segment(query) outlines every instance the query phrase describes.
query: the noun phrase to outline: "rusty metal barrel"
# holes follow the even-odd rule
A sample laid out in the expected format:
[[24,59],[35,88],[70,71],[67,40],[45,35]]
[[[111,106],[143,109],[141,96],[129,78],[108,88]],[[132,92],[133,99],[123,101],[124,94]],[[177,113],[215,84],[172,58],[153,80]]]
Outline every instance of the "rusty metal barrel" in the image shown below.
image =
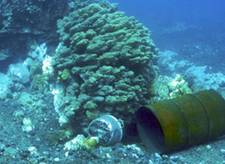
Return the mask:
[[210,141],[219,137],[225,134],[225,101],[222,96],[213,90],[207,90],[192,94],[188,94],[174,99],[166,100],[161,101],[150,105],[139,108],[136,113],[137,124],[138,130],[140,137],[144,144],[148,147],[154,152],[164,153],[168,153],[176,151],[195,145]]

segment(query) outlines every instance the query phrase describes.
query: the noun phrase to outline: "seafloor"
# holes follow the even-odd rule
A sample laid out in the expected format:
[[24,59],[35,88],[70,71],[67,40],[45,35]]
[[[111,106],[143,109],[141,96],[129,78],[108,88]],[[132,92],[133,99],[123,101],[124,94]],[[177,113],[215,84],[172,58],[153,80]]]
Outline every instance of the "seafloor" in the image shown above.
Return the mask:
[[[209,66],[203,65],[204,61],[199,62],[183,56],[182,51],[176,54],[175,50],[159,49],[153,43],[148,30],[134,18],[127,17],[125,13],[118,13],[116,7],[104,1],[100,3],[98,0],[67,0],[37,1],[26,0],[22,2],[17,0],[1,0],[0,5],[0,164],[92,164],[113,163],[130,164],[134,163],[147,164],[220,164],[225,163],[225,139],[222,137],[212,142],[192,147],[182,151],[166,154],[150,153],[139,139],[127,142],[123,141],[111,146],[98,146],[91,149],[84,149],[80,143],[72,143],[69,148],[64,145],[77,135],[77,131],[85,134],[86,127],[88,122],[100,115],[98,112],[103,113],[107,112],[111,114],[122,118],[126,124],[133,113],[126,110],[119,110],[128,106],[125,102],[129,100],[129,108],[137,105],[133,100],[145,102],[146,98],[140,95],[140,90],[147,95],[144,81],[155,87],[153,101],[169,99],[191,92],[207,89],[214,89],[225,98],[225,72],[216,71]],[[105,93],[111,88],[109,81],[114,75],[121,78],[123,89],[125,85],[125,96],[119,94],[106,103],[102,99],[99,90],[106,86]],[[85,12],[93,15],[93,19],[107,18],[96,22],[94,30],[87,30],[91,25],[84,24],[90,21]],[[135,89],[133,81],[138,79],[132,72],[139,73],[141,90]],[[94,53],[104,56],[97,62],[98,66],[97,71],[89,66],[96,62]],[[59,83],[67,91],[57,99]],[[163,29],[168,32],[163,36],[168,38],[168,33],[173,36],[178,32],[173,29]],[[150,62],[150,68],[147,72],[135,72],[141,66],[148,68]],[[125,51],[128,46],[128,50],[122,58],[123,63],[117,55]],[[108,45],[116,47],[112,53],[108,53]],[[98,94],[90,95],[88,89],[92,89]],[[197,51],[204,55],[204,50],[200,46]],[[71,116],[76,120],[73,124],[68,121]],[[91,41],[92,36],[97,38],[100,42]],[[112,25],[102,27],[104,21]],[[80,94],[81,99],[77,98],[74,90]],[[79,59],[80,63],[72,62],[74,58]],[[78,70],[83,77],[75,76]],[[119,51],[121,44],[125,47],[123,51]],[[99,78],[99,81],[91,79],[91,77]],[[126,94],[130,94],[131,100],[127,98]],[[147,76],[152,80],[143,80]],[[55,60],[52,67],[51,58]],[[74,129],[70,131],[69,123]],[[177,31],[188,29],[183,27]],[[72,31],[79,35],[71,35]],[[85,86],[91,84],[86,91]],[[200,45],[205,45],[203,39]],[[75,43],[78,49],[72,47]],[[87,6],[93,1],[94,5]],[[85,113],[79,108],[86,109]],[[126,31],[119,31],[125,27]],[[84,34],[88,38],[83,40]],[[85,74],[88,70],[92,74]],[[71,75],[73,70],[75,78]],[[87,44],[91,44],[88,50]],[[104,70],[97,74],[100,69]],[[85,101],[80,104],[79,100]],[[145,62],[147,57],[149,63]],[[175,82],[176,85],[169,86]],[[101,35],[94,31],[101,32]],[[115,22],[111,18],[116,18]],[[98,37],[103,35],[108,37]],[[108,42],[108,38],[113,39]],[[83,99],[88,97],[88,101]],[[98,98],[98,102],[93,98]],[[136,51],[140,47],[140,51]]]
[[[48,133],[54,132],[57,128],[57,120],[55,120],[56,114],[50,109],[52,108],[48,98],[42,98],[43,102],[43,108],[38,111],[28,111],[23,109],[19,103],[15,100],[10,99],[5,102],[1,101],[1,106],[0,123],[1,127],[0,136],[0,163],[16,164],[39,163],[37,164],[62,163],[68,164],[77,163],[92,164],[110,163],[114,164],[119,163],[126,164],[130,163],[151,164],[173,164],[177,163],[182,164],[205,163],[218,164],[225,163],[225,140],[223,139],[203,145],[198,146],[176,153],[168,155],[150,154],[144,150],[140,144],[127,144],[129,145],[120,144],[110,147],[100,147],[90,151],[80,150],[71,153],[66,156],[63,144],[49,143],[49,139],[46,138]],[[29,117],[33,120],[35,120],[35,131],[28,134],[21,130],[21,122],[20,117],[25,117]],[[20,116],[15,116],[15,112],[22,113]]]

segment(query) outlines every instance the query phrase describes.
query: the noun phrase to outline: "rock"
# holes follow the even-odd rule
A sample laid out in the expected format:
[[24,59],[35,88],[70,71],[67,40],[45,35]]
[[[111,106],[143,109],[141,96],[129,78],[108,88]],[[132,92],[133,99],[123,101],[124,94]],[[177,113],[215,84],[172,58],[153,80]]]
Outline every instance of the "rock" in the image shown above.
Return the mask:
[[28,83],[30,80],[30,73],[26,65],[22,63],[19,63],[15,64],[11,64],[9,67],[8,73],[7,73],[10,78],[12,78],[12,80],[23,84]]
[[206,146],[207,149],[211,149],[212,148],[211,145],[206,145]]
[[22,129],[24,132],[31,132],[34,128],[34,127],[30,118],[24,118],[22,124],[23,122]]
[[6,98],[8,94],[10,94],[11,91],[10,90],[11,84],[12,86],[12,81],[9,76],[6,75],[2,73],[0,73],[0,100],[4,99]]

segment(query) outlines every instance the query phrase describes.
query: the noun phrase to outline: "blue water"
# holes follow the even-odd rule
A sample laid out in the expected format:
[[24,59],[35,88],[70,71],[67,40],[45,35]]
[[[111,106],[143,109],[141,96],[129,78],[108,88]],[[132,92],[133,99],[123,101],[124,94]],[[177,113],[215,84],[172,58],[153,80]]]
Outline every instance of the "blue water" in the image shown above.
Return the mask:
[[111,2],[118,3],[120,10],[125,11],[129,15],[134,16],[151,30],[153,39],[160,50],[172,50],[177,52],[186,59],[194,61],[197,64],[213,66],[213,68],[217,71],[223,70],[225,73],[225,66],[222,62],[225,58],[225,1],[221,0],[151,0],[140,0],[136,1],[126,0],[111,0]]

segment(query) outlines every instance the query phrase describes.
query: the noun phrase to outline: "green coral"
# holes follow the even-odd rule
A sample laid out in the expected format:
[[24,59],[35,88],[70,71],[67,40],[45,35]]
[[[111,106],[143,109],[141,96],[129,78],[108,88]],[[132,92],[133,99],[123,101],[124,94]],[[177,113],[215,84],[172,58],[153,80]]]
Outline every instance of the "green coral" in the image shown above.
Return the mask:
[[44,91],[48,89],[48,84],[49,86],[48,82],[49,78],[47,75],[43,74],[37,74],[33,76],[31,84],[31,88],[35,90]]
[[63,70],[58,72],[58,79],[61,81],[65,81],[69,79],[70,77],[70,73],[69,69],[65,69]]
[[96,137],[85,137],[84,135],[80,134],[76,136],[76,137],[69,141],[64,144],[64,150],[71,151],[85,150],[89,150],[93,149],[97,147],[99,143],[99,139]]
[[[58,30],[61,42],[54,58],[54,70],[59,73],[57,76],[63,81],[68,80],[62,85],[66,88],[64,93],[65,97],[72,97],[58,113],[64,118],[68,118],[75,114],[82,114],[88,110],[105,112],[109,112],[121,113],[120,117],[127,117],[128,112],[136,109],[142,104],[146,104],[150,97],[149,88],[154,78],[155,66],[154,66],[157,54],[157,51],[151,39],[149,30],[146,28],[133,17],[126,16],[123,12],[117,11],[116,6],[105,1],[100,1],[95,3],[85,3],[58,22]],[[68,107],[72,106],[73,101],[79,102],[79,108],[73,109]],[[78,113],[74,110],[83,111]],[[63,77],[65,72],[66,78]],[[70,72],[70,77],[67,73]],[[80,116],[85,118],[85,115]]]
[[84,109],[91,110],[93,110],[97,108],[97,104],[96,103],[92,101],[89,101],[84,104]]
[[152,86],[152,93],[154,97],[152,100],[153,101],[157,101],[166,99],[170,99],[175,98],[181,96],[185,94],[192,93],[192,89],[189,86],[187,82],[180,74],[177,74],[174,78],[166,76],[161,75],[157,78],[154,80],[154,84]]
[[188,85],[188,84],[181,75],[177,74],[175,77],[168,85],[171,91],[170,95],[168,95],[172,98],[175,98],[182,95],[190,93],[192,93],[192,91]]

